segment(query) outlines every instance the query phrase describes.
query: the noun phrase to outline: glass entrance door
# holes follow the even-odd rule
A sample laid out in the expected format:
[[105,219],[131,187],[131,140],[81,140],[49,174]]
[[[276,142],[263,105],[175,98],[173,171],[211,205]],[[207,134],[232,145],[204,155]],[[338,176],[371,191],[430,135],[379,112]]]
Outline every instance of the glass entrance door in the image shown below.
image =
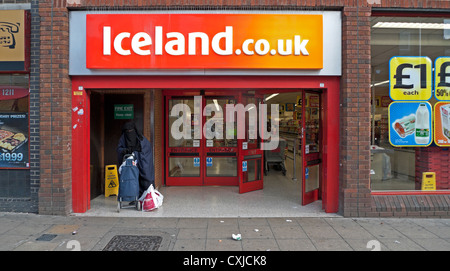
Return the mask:
[[[206,95],[202,96],[166,96],[166,150],[165,154],[166,164],[166,185],[238,185],[238,148],[236,136],[231,139],[227,139],[225,127],[226,105],[236,103],[235,96],[223,96]],[[228,132],[234,136],[236,126]]]
[[321,180],[322,154],[322,126],[322,118],[321,117],[322,113],[321,94],[317,92],[312,92],[304,91],[303,94],[302,117],[302,129],[303,133],[302,140],[302,163],[303,167],[302,180],[302,205],[306,205],[319,199],[320,193],[319,194]]
[[[194,97],[174,97],[166,96],[166,150],[165,154],[166,176],[166,185],[185,185],[189,186],[196,185],[203,185],[202,172],[203,168],[200,160],[203,156],[202,146],[203,142],[194,139],[194,124],[200,119],[194,119]],[[178,113],[172,116],[172,111]]]
[[[232,128],[227,131],[225,121],[227,104],[235,104],[236,100],[234,96],[205,96],[204,99],[204,136],[204,160],[206,165],[204,175],[204,185],[238,185],[238,171],[237,167],[238,159],[238,151],[237,140],[234,134],[236,127]],[[232,135],[233,139],[229,136],[227,138],[227,133]]]
[[258,131],[264,128],[260,118],[258,118],[260,104],[264,101],[262,95],[252,94],[241,94],[239,101],[245,106],[245,122],[244,129],[246,138],[238,140],[240,150],[239,163],[238,162],[240,175],[239,188],[239,192],[244,193],[253,191],[263,189],[263,151],[261,148],[261,138]]

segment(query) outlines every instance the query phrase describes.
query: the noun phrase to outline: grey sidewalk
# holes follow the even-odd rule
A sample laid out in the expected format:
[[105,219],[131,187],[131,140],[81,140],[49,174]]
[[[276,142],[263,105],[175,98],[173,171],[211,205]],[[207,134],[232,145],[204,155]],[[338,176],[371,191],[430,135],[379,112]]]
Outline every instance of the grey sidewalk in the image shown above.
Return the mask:
[[[83,251],[99,251],[109,248],[125,247],[137,250],[147,243],[155,250],[164,251],[309,251],[333,250],[338,251],[368,251],[379,246],[382,251],[404,251],[408,250],[419,251],[450,251],[450,219],[374,218],[313,217],[279,218],[165,218],[131,217],[44,216],[34,214],[0,213],[0,251],[65,251],[79,248]],[[120,240],[114,239],[124,235],[135,236],[133,240]],[[233,239],[232,234],[241,233],[242,239],[238,241]]]

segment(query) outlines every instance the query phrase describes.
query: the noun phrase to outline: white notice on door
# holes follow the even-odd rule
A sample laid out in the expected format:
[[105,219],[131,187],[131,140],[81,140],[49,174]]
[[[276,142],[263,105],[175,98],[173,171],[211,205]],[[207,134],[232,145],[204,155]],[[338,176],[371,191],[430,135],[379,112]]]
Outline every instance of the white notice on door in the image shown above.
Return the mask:
[[206,146],[209,147],[213,147],[213,140],[207,140],[206,142]]
[[243,142],[242,145],[242,149],[244,150],[248,149],[248,142]]

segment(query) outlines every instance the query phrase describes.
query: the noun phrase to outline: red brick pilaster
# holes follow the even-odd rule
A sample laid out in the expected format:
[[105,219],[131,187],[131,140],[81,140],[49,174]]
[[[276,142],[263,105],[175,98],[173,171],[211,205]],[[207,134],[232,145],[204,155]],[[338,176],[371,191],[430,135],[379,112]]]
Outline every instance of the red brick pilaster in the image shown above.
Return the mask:
[[371,202],[369,181],[370,167],[370,152],[369,148],[370,142],[370,39],[370,22],[371,10],[367,7],[344,7],[343,16],[342,34],[343,42],[342,46],[343,74],[341,81],[341,145],[340,162],[341,166],[340,177],[340,209],[345,216],[364,216],[365,212],[370,211]]
[[70,112],[71,106],[71,83],[68,75],[69,53],[69,30],[68,11],[65,6],[65,1],[58,1],[44,0],[39,2],[39,12],[41,19],[40,35],[41,39],[40,50],[40,70],[41,74],[40,81],[40,132],[41,146],[40,150],[41,166],[41,176],[39,192],[39,213],[65,215],[71,212],[72,201],[71,194],[71,116]]

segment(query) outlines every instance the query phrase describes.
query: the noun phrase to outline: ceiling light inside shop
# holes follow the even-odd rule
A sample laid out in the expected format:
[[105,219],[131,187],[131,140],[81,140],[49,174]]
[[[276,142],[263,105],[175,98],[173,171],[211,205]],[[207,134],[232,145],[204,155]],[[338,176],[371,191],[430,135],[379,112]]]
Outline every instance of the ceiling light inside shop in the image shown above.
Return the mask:
[[371,87],[383,85],[389,83],[389,80],[385,80],[387,81],[376,82],[378,83],[371,84]]
[[372,27],[377,28],[391,28],[410,29],[450,29],[450,23],[423,23],[403,22],[378,22]]
[[265,101],[267,101],[280,94],[278,93],[274,93],[276,94],[273,94],[269,96],[266,98],[265,97]]
[[220,112],[221,111],[219,106],[218,103],[217,99],[213,99],[213,101],[215,105],[217,111]]

